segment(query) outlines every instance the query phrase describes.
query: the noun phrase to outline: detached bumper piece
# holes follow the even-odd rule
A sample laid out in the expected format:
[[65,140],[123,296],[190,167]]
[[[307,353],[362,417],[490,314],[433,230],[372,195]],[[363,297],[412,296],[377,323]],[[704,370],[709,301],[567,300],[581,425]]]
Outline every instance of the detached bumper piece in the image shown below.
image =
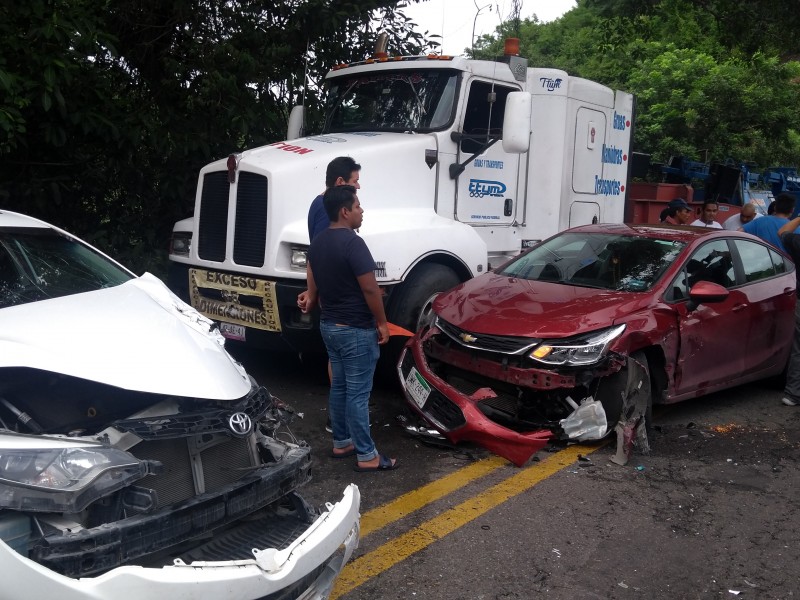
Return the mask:
[[[523,466],[554,437],[550,429],[540,429],[526,432],[512,430],[490,419],[479,407],[479,403],[492,397],[491,391],[481,388],[469,397],[437,376],[428,365],[420,344],[415,337],[404,351],[397,371],[410,406],[435,427],[452,443],[467,441],[476,443],[519,466]],[[423,396],[412,390],[421,376],[421,386],[425,391]]]
[[[218,600],[222,598],[235,598],[243,600],[272,599],[279,600],[327,598],[331,592],[335,578],[358,545],[360,492],[352,483],[345,489],[342,499],[334,505],[328,504],[325,511],[309,523],[314,514],[297,495],[291,494],[292,506],[273,508],[224,531],[220,538],[207,536],[206,543],[194,545],[168,562],[166,557],[162,564],[132,564],[115,568],[97,577],[75,578],[60,574],[17,553],[0,541],[0,561],[4,573],[3,598],[25,598],[35,589],[37,597],[50,597],[62,600],[80,600],[113,598],[117,600],[163,600],[167,599]],[[194,528],[205,518],[224,514],[237,504],[219,499],[215,511],[212,504],[204,506],[204,514],[173,512],[172,530]],[[258,493],[252,487],[247,493]]]

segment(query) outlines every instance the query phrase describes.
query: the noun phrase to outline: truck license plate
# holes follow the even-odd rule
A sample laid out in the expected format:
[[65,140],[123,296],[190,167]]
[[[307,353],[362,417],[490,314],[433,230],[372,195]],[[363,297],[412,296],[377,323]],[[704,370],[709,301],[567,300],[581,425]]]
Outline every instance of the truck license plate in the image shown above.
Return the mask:
[[223,322],[220,322],[220,331],[225,338],[241,341],[245,341],[245,326]]
[[431,391],[431,388],[427,381],[420,375],[416,368],[412,367],[406,379],[406,389],[408,393],[415,402],[419,408],[423,408]]

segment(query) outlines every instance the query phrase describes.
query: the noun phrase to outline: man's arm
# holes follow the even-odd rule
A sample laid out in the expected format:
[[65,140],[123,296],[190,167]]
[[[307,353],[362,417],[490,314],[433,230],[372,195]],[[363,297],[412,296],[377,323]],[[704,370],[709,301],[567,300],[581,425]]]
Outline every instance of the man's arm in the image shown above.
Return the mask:
[[792,219],[782,226],[778,231],[778,237],[780,238],[783,234],[787,233],[794,232],[800,224],[800,216],[799,216]]
[[310,263],[311,262],[307,262],[307,279],[308,289],[298,295],[297,305],[303,313],[307,313],[317,305],[318,299],[318,293]]
[[377,283],[373,270],[357,277],[358,282],[368,306],[376,320],[376,324],[379,338],[378,343],[385,344],[389,339],[388,325],[383,302],[382,293]]

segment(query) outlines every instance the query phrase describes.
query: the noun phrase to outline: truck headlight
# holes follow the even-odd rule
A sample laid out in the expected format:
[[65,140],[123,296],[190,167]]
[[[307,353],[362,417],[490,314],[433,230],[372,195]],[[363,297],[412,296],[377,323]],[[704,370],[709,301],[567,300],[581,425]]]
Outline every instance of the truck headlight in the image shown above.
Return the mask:
[[[78,445],[74,441],[62,442],[47,439],[37,443],[31,436],[13,436],[10,440],[6,438],[0,449],[0,508],[38,512],[80,512],[95,500],[127,486],[148,474],[150,465],[121,450],[95,444]],[[16,440],[21,442],[16,446],[12,443]]]
[[604,357],[610,343],[624,332],[625,324],[563,340],[550,342],[546,341],[535,348],[528,356],[535,360],[550,365],[566,365],[570,366],[589,365],[596,363]]
[[169,255],[170,254],[187,257],[190,255],[191,249],[191,239],[192,235],[191,232],[173,232],[170,239]]
[[294,269],[305,270],[307,266],[307,261],[308,247],[291,247],[291,267]]

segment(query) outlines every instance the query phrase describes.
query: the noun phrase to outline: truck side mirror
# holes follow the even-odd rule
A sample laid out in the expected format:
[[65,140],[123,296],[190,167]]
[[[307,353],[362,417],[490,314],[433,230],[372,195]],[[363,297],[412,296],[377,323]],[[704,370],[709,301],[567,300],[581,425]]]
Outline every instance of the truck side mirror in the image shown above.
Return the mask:
[[286,140],[293,140],[304,136],[304,105],[297,105],[292,108],[288,122]]
[[512,92],[507,95],[504,117],[502,145],[505,152],[512,153],[523,153],[528,151],[530,142],[531,124],[531,95],[526,92]]

